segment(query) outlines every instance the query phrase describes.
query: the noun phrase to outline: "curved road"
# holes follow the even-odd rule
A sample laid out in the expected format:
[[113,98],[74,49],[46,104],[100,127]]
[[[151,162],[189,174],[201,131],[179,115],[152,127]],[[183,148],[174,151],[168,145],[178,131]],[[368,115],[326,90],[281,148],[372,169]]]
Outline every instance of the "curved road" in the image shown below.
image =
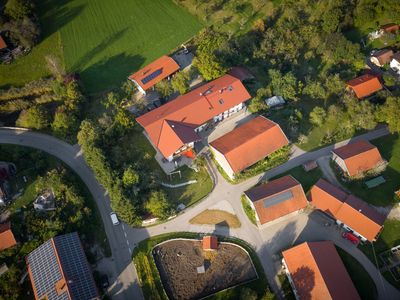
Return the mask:
[[[235,236],[247,241],[254,247],[260,258],[269,282],[275,293],[281,295],[280,287],[276,276],[280,268],[279,253],[281,249],[296,242],[308,240],[332,240],[339,246],[351,253],[364,267],[374,280],[378,289],[379,299],[400,299],[400,293],[383,279],[372,263],[356,248],[340,237],[340,233],[332,227],[327,228],[320,225],[327,222],[319,217],[312,214],[302,214],[283,222],[285,226],[279,224],[260,230],[250,223],[241,206],[240,197],[243,192],[261,180],[270,178],[284,172],[309,160],[314,160],[330,154],[331,150],[347,143],[349,140],[311,152],[305,153],[295,148],[290,160],[274,169],[236,185],[226,182],[220,174],[213,169],[215,175],[216,185],[211,194],[197,205],[188,209],[182,214],[169,222],[148,228],[136,229],[126,225],[118,226],[113,226],[108,215],[111,211],[107,194],[97,181],[86,163],[78,146],[72,146],[51,136],[25,130],[13,129],[0,129],[0,143],[16,144],[40,149],[57,157],[76,171],[88,187],[95,199],[101,213],[105,229],[112,251],[112,261],[106,265],[116,276],[110,289],[113,299],[138,299],[143,298],[137,279],[136,271],[131,261],[131,251],[140,241],[150,236],[176,231],[213,232],[218,234]],[[238,229],[193,225],[188,222],[197,213],[223,200],[227,201],[231,205],[243,225]],[[388,134],[387,128],[383,127],[353,139],[373,139]]]

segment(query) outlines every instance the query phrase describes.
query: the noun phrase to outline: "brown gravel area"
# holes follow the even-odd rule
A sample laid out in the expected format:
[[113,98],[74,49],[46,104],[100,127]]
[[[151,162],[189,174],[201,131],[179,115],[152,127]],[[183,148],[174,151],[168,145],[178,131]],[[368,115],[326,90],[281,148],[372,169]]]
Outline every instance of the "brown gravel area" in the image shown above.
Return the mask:
[[[170,299],[196,299],[204,297],[230,287],[256,278],[257,275],[246,252],[239,247],[229,244],[219,244],[218,250],[214,251],[203,251],[201,241],[187,240],[174,240],[165,243],[154,248],[153,254],[165,289]],[[205,265],[205,273],[201,274],[197,274],[197,267]]]

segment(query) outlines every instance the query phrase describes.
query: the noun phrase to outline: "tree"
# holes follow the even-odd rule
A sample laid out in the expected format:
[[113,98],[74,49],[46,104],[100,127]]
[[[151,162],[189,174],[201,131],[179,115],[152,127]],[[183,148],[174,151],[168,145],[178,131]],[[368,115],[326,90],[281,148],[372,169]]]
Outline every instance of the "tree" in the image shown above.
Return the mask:
[[38,25],[29,18],[25,17],[21,19],[12,20],[4,25],[2,29],[10,31],[10,36],[14,43],[22,46],[26,48],[30,48],[34,46],[37,42],[40,34],[40,30]]
[[386,86],[391,87],[395,86],[396,84],[396,80],[394,76],[390,75],[391,74],[384,73],[383,75],[383,79]]
[[325,100],[327,96],[327,93],[323,85],[318,81],[311,81],[310,83],[309,81],[303,90],[303,94],[309,95],[310,97],[314,98],[321,99]]
[[53,131],[55,135],[61,137],[65,138],[69,133],[74,132],[77,128],[78,124],[77,123],[77,119],[73,113],[68,113],[63,107],[59,107],[54,115],[54,119],[52,124],[51,125]]
[[48,126],[49,125],[48,112],[41,106],[34,106],[30,108],[21,112],[16,122],[16,125],[22,127],[36,129],[42,129]]
[[400,117],[399,119],[400,111],[400,97],[388,97],[385,102],[378,110],[376,114],[377,116],[378,121],[387,123],[390,131],[393,133],[397,133],[400,132]]
[[170,215],[171,211],[171,206],[164,191],[160,190],[160,191],[152,191],[148,200],[145,204],[145,208],[151,213],[155,216],[161,218],[161,219],[165,219]]
[[122,180],[125,187],[130,187],[137,184],[139,181],[139,175],[136,171],[132,166],[130,166],[124,171]]
[[197,48],[196,52],[196,56],[193,61],[193,65],[197,68],[202,76],[207,80],[212,80],[217,78],[221,76],[226,73],[227,69],[224,65],[222,61],[217,55],[217,51],[222,45],[225,41],[226,37],[220,33],[215,32],[211,27],[200,32],[196,39]]
[[156,91],[160,93],[162,97],[166,98],[170,96],[172,94],[173,90],[171,86],[171,85],[170,81],[166,80],[161,80],[163,81],[158,82],[155,86]]
[[183,71],[181,71],[174,75],[174,76],[171,80],[171,85],[173,90],[180,93],[182,95],[188,92],[189,90],[189,81],[190,79],[189,74]]
[[22,0],[8,0],[5,6],[4,13],[10,17],[14,19],[22,19],[27,16],[32,12],[32,5],[30,1]]
[[89,120],[86,120],[82,121],[80,126],[80,130],[78,133],[77,137],[79,145],[83,146],[85,148],[90,145],[95,145],[96,143],[100,138],[100,133],[98,128]]
[[253,290],[250,288],[245,287],[241,289],[240,294],[240,300],[257,300],[258,298],[257,292]]
[[317,106],[310,112],[309,117],[310,123],[316,126],[321,126],[324,122],[326,117],[326,113],[324,109],[321,107]]
[[330,8],[332,9],[327,8],[323,14],[322,17],[323,22],[322,27],[325,32],[330,33],[337,31],[338,28],[340,23],[340,19],[342,18],[343,14],[341,9],[337,7],[335,8]]
[[274,69],[269,69],[268,73],[271,80],[271,84],[272,90],[274,95],[278,95],[282,96],[286,99],[294,100],[298,100],[297,96],[300,92],[302,87],[302,83],[298,82],[296,78],[292,72],[289,72],[284,75],[278,70]]

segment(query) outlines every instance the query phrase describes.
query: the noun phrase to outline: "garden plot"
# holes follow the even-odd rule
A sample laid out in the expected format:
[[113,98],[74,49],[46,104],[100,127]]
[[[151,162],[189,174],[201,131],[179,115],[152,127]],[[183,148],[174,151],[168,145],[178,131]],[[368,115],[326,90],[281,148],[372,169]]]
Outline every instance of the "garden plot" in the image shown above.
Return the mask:
[[165,290],[170,299],[196,299],[208,296],[224,289],[256,279],[258,275],[247,252],[240,247],[229,243],[220,243],[217,250],[211,251],[203,251],[201,241],[193,240],[180,240],[173,240],[157,245],[153,250],[153,256]]

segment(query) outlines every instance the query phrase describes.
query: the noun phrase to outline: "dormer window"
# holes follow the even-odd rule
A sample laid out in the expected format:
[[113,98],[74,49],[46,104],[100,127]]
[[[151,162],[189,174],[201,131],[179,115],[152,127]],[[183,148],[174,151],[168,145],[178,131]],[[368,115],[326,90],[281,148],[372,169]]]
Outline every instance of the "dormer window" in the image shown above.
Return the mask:
[[222,105],[223,104],[224,104],[223,98],[222,100],[221,98],[218,102]]

